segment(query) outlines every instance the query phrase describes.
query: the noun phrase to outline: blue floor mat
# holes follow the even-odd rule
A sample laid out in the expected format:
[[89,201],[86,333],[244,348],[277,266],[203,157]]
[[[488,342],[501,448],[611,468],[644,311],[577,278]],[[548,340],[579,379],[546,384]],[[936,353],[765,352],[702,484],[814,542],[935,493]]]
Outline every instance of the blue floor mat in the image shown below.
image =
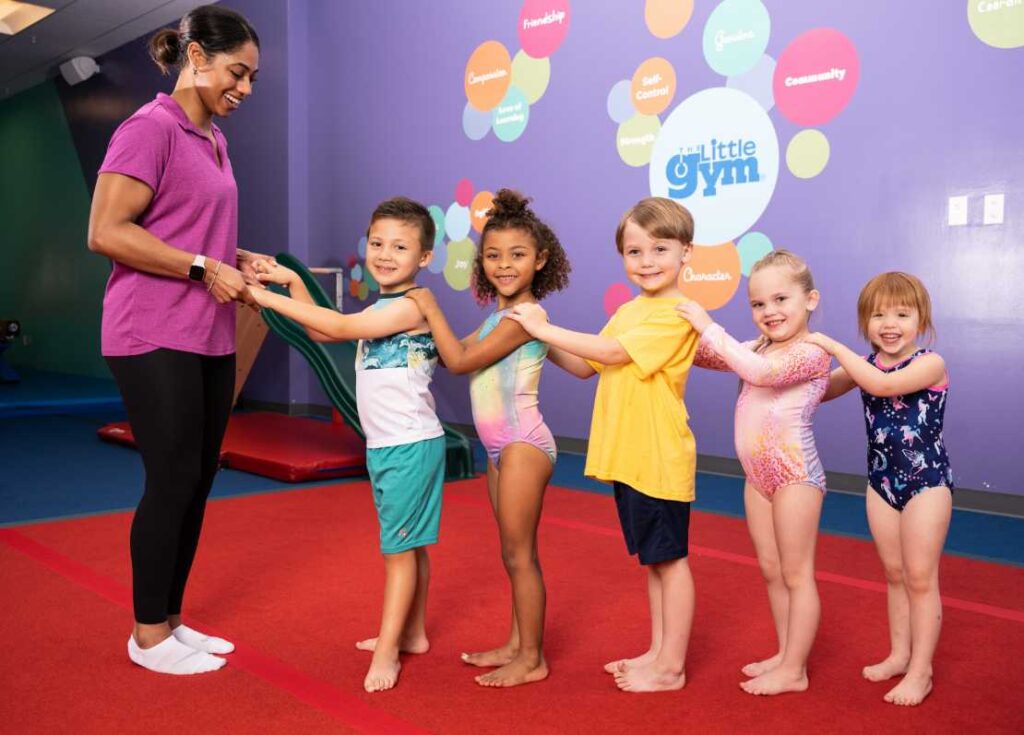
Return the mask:
[[0,384],[0,417],[6,417],[90,411],[118,410],[123,404],[117,387],[113,380],[35,370],[28,368],[16,368],[22,380],[16,383]]
[[[134,449],[101,441],[95,433],[98,428],[109,422],[124,420],[123,410],[65,415],[40,415],[0,419],[0,446],[6,459],[0,474],[0,526],[36,520],[84,515],[134,508],[141,495],[144,479],[141,457]],[[336,483],[339,479],[290,484],[256,475],[225,469],[218,473],[211,497],[223,497]]]

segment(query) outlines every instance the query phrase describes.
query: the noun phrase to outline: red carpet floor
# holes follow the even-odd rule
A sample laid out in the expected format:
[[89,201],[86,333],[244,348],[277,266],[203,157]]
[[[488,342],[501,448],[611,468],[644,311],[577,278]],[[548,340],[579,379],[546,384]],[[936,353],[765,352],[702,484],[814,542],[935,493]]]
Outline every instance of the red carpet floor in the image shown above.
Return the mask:
[[371,498],[365,482],[214,501],[211,506],[186,605],[189,620],[239,644],[224,671],[199,677],[160,677],[133,666],[123,653],[130,625],[130,577],[127,548],[130,514],[118,514],[0,529],[0,588],[6,602],[0,634],[0,731],[16,733],[319,733],[323,732],[442,733],[751,732],[1024,733],[1024,570],[954,557],[942,561],[945,626],[936,661],[935,691],[922,707],[904,710],[881,702],[890,684],[871,684],[860,678],[860,668],[887,653],[884,587],[876,554],[868,542],[823,535],[817,555],[824,617],[811,662],[811,690],[804,694],[755,699],[738,689],[740,665],[772,652],[772,632],[766,598],[744,525],[739,519],[695,513],[690,534],[698,606],[683,692],[637,696],[619,692],[600,666],[608,659],[641,652],[649,636],[643,574],[624,551],[610,498],[554,488],[548,496],[541,536],[541,554],[549,591],[547,652],[553,675],[545,682],[512,690],[482,690],[457,654],[498,644],[507,632],[508,592],[482,480],[472,480],[447,487],[441,543],[431,550],[434,574],[428,613],[431,653],[406,658],[400,685],[390,692],[368,696],[360,687],[369,658],[351,644],[377,630],[382,578]]

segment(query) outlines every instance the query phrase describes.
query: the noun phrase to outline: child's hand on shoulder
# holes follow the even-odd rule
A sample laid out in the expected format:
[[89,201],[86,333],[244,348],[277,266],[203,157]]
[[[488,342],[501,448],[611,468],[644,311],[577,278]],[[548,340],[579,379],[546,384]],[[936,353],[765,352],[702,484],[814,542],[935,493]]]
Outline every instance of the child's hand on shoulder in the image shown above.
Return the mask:
[[825,334],[818,332],[814,332],[806,336],[803,341],[818,346],[831,355],[835,354],[837,342]]
[[685,300],[676,305],[675,309],[680,317],[690,322],[693,327],[697,332],[702,334],[714,322],[705,309],[699,305],[696,301],[690,300]]
[[547,322],[547,312],[537,303],[523,303],[514,307],[511,312],[505,316],[517,322],[532,336],[536,336],[536,330],[543,327]]
[[253,263],[253,268],[260,283],[272,283],[287,286],[299,279],[296,272],[274,261],[268,260],[258,260]]
[[416,287],[404,294],[404,297],[414,302],[419,309],[421,313],[425,314],[428,309],[436,306],[436,299],[433,293],[428,288],[422,287]]

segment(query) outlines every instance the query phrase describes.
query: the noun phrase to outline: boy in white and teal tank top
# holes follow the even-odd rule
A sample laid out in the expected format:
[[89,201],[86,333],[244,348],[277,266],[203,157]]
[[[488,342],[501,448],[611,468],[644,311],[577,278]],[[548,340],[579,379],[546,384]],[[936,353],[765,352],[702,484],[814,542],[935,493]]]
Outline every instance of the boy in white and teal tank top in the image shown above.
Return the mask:
[[[356,359],[356,393],[358,410],[367,445],[367,464],[380,525],[380,543],[382,554],[392,554],[437,543],[445,465],[445,437],[429,387],[438,359],[433,337],[429,332],[416,334],[406,332],[376,339],[359,341]],[[382,295],[370,308],[380,308],[405,295],[401,292]]]

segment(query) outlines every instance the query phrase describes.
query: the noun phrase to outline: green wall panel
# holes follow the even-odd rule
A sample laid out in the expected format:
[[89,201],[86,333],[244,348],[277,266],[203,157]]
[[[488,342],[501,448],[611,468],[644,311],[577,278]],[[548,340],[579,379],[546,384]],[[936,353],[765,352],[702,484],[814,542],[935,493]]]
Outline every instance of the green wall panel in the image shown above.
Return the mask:
[[12,365],[83,375],[105,377],[109,375],[99,350],[99,332],[103,292],[109,271],[109,261],[88,251],[86,241],[90,196],[54,82],[46,82],[0,103],[0,254],[0,318],[20,319],[25,338],[5,354]]

